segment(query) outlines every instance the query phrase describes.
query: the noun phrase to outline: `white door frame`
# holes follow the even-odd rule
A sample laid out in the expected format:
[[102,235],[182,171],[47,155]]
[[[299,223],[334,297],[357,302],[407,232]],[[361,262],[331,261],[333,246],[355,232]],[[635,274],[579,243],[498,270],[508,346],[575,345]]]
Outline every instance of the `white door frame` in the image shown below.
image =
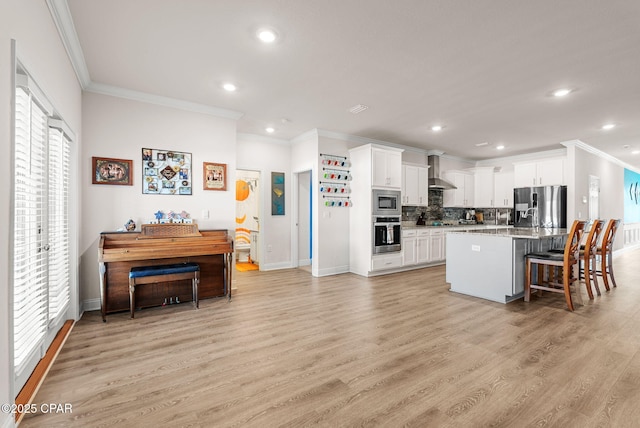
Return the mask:
[[[300,175],[308,173],[311,180],[313,176],[313,172],[310,168],[304,170],[292,172],[292,188],[293,192],[292,203],[292,210],[291,241],[291,258],[292,256],[291,264],[293,268],[297,268],[300,266],[299,261],[299,225],[300,221],[299,214],[299,209],[300,205],[303,201],[300,200]],[[311,256],[312,270],[315,263],[315,257]],[[310,221],[310,233],[312,233],[312,225]]]

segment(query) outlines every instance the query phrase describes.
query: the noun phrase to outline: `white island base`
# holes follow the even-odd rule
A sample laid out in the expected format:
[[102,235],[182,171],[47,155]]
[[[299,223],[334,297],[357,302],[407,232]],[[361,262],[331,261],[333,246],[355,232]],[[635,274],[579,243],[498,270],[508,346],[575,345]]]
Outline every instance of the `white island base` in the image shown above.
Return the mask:
[[446,281],[451,285],[450,290],[456,292],[501,303],[506,303],[524,297],[525,255],[531,252],[545,250],[551,247],[555,238],[555,245],[561,245],[562,239],[566,234],[565,229],[556,229],[541,233],[534,233],[532,229],[530,235],[525,231],[516,231],[510,229],[502,232],[498,231],[452,232],[447,234],[446,258]]

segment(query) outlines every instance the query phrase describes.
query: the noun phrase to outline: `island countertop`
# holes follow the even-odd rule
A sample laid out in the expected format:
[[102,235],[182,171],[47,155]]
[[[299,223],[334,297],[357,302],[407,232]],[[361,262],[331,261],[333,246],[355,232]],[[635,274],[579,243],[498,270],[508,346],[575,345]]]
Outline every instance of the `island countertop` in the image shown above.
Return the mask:
[[568,234],[567,229],[552,228],[484,228],[486,229],[460,230],[452,230],[448,231],[448,234],[470,234],[487,235],[504,237],[528,239],[540,239],[565,236]]

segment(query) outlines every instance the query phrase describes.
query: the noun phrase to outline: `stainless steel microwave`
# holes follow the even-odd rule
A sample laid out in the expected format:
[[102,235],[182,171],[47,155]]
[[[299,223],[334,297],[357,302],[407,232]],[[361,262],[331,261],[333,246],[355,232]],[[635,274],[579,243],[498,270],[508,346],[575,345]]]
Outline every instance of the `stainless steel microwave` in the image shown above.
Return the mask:
[[372,192],[373,199],[372,206],[372,215],[397,216],[402,216],[401,199],[401,191],[388,190],[374,189]]

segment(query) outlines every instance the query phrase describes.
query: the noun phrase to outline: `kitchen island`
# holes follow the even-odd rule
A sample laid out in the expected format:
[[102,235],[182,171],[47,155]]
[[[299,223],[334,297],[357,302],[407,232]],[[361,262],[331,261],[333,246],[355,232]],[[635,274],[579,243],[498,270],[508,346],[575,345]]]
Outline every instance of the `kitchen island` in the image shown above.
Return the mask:
[[456,292],[501,303],[506,303],[524,296],[525,255],[534,252],[545,251],[551,248],[562,248],[568,232],[564,229],[511,228],[509,229],[494,229],[450,231],[447,235],[446,258],[446,281],[451,284],[450,290]]

